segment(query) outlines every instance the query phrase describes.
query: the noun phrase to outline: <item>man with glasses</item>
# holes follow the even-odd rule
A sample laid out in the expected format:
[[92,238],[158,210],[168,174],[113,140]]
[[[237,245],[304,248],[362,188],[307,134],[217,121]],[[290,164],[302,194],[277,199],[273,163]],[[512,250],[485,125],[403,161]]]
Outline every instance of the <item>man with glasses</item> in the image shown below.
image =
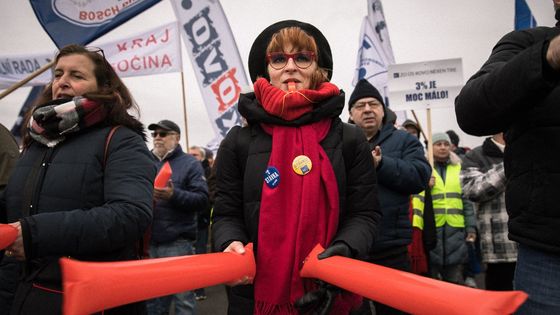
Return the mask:
[[[206,208],[208,200],[208,191],[203,169],[198,160],[183,151],[179,143],[180,137],[180,129],[177,124],[169,120],[163,120],[148,126],[152,133],[154,147],[152,151],[159,170],[165,162],[169,162],[172,172],[171,178],[164,188],[154,187],[154,212],[149,252],[151,258],[170,257],[195,254],[194,247],[197,235],[197,215]],[[189,291],[148,301],[148,314],[168,314],[172,299],[175,303],[175,314],[195,314],[195,298],[193,292]]]
[[[410,271],[410,265],[407,249],[407,245],[412,241],[412,228],[409,214],[410,196],[421,192],[426,188],[431,174],[431,168],[424,156],[424,151],[421,144],[417,138],[402,130],[397,130],[392,123],[386,123],[386,117],[389,109],[385,107],[383,99],[378,90],[363,78],[357,84],[349,100],[349,106],[350,122],[355,124],[362,129],[370,145],[377,174],[378,194],[383,215],[379,235],[368,255],[367,260],[373,263],[400,270]],[[401,312],[379,303],[373,302],[375,309],[375,314],[404,314]],[[370,301],[364,299],[364,304],[356,314],[372,314]]]

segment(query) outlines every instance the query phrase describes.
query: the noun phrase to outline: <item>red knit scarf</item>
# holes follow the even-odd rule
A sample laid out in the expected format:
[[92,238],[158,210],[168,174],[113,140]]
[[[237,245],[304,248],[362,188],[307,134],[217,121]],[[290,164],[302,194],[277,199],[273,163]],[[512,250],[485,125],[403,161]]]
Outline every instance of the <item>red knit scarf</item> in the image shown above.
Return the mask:
[[260,78],[254,83],[255,96],[261,103],[263,107],[269,114],[283,119],[289,121],[296,119],[308,112],[312,111],[314,104],[333,96],[339,95],[340,91],[335,85],[329,82],[325,82],[320,84],[317,90],[284,91],[272,86],[265,78]]
[[[330,129],[332,119],[325,119],[315,123],[294,127],[274,125],[262,125],[263,129],[272,136],[272,150],[268,166],[276,167],[280,175],[279,186],[272,188],[263,183],[259,220],[257,260],[257,273],[254,281],[255,291],[255,314],[299,314],[292,304],[307,291],[314,289],[313,281],[300,278],[299,273],[303,260],[317,243],[327,247],[337,231],[339,211],[339,197],[336,177],[327,155],[320,144]],[[312,110],[308,100],[321,100],[310,96],[325,93],[323,89],[318,91],[300,90],[300,97],[283,98],[286,92],[266,84],[259,80],[255,84],[255,94],[267,112],[273,111],[277,113],[277,108],[283,108],[283,117],[299,116]],[[292,168],[292,160],[299,155],[305,155],[313,161],[311,171],[305,175],[297,175]],[[327,89],[335,86],[329,83]]]

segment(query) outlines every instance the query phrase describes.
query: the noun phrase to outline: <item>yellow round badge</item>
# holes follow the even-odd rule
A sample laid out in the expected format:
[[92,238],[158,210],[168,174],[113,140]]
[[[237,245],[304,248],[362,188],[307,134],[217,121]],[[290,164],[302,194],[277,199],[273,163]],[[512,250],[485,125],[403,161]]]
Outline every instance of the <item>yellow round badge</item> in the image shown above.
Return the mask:
[[292,166],[295,173],[299,175],[305,175],[311,171],[312,167],[312,163],[309,157],[308,157],[304,155],[300,155],[296,157],[295,157],[292,163]]

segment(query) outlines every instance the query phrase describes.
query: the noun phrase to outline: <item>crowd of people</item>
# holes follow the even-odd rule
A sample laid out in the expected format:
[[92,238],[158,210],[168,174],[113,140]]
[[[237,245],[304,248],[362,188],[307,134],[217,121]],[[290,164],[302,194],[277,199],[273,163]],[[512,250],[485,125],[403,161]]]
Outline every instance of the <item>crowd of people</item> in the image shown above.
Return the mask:
[[[117,261],[201,254],[210,250],[245,255],[244,245],[254,243],[257,276],[228,289],[228,314],[405,314],[400,310],[337,288],[328,283],[299,277],[300,264],[318,242],[326,249],[317,258],[344,256],[461,285],[476,286],[490,290],[523,290],[530,295],[518,314],[560,314],[560,246],[556,230],[560,223],[554,193],[560,186],[559,168],[550,153],[558,146],[559,112],[560,30],[557,26],[509,33],[495,47],[488,61],[467,83],[455,102],[460,128],[475,135],[491,135],[473,149],[459,146],[459,136],[452,130],[427,135],[419,123],[409,119],[399,124],[378,89],[365,79],[359,80],[346,103],[345,93],[332,82],[333,62],[330,46],[322,32],[311,24],[288,19],[270,25],[257,36],[250,50],[248,64],[254,91],[240,95],[238,109],[246,124],[231,129],[215,153],[201,146],[181,147],[181,127],[167,119],[149,124],[154,149],[148,150],[146,130],[137,117],[138,108],[128,90],[99,49],[68,44],[54,58],[53,78],[27,117],[20,150],[6,128],[0,129],[0,221],[17,229],[17,239],[0,254],[0,314],[59,314],[62,310],[62,283],[59,257],[90,261]],[[204,288],[104,310],[105,314],[196,314],[196,303],[207,298]],[[169,165],[172,175],[163,186],[153,186],[157,173]],[[485,281],[473,284],[472,278],[483,265]],[[346,105],[349,116],[348,124],[339,119]],[[560,0],[553,0],[560,19]]]

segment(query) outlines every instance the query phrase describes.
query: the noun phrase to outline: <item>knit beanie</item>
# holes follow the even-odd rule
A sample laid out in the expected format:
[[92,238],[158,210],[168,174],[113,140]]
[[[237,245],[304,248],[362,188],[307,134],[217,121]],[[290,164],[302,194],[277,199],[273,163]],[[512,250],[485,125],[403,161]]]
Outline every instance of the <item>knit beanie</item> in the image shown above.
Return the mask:
[[332,70],[333,66],[332,55],[329,43],[322,33],[314,26],[307,23],[294,20],[284,20],[271,25],[261,32],[254,41],[249,54],[248,64],[250,75],[252,82],[256,81],[258,77],[269,78],[267,70],[266,50],[274,34],[275,34],[282,29],[290,27],[298,27],[315,40],[318,51],[317,62],[318,66],[326,70],[328,79],[330,80],[332,76]]
[[437,132],[432,135],[432,144],[434,144],[440,141],[446,141],[449,143],[451,143],[450,139],[448,134],[443,132]]
[[348,110],[350,111],[356,102],[360,99],[368,97],[372,97],[376,99],[385,107],[384,103],[383,98],[379,92],[367,79],[362,79],[356,84],[355,88],[350,97],[348,105]]

